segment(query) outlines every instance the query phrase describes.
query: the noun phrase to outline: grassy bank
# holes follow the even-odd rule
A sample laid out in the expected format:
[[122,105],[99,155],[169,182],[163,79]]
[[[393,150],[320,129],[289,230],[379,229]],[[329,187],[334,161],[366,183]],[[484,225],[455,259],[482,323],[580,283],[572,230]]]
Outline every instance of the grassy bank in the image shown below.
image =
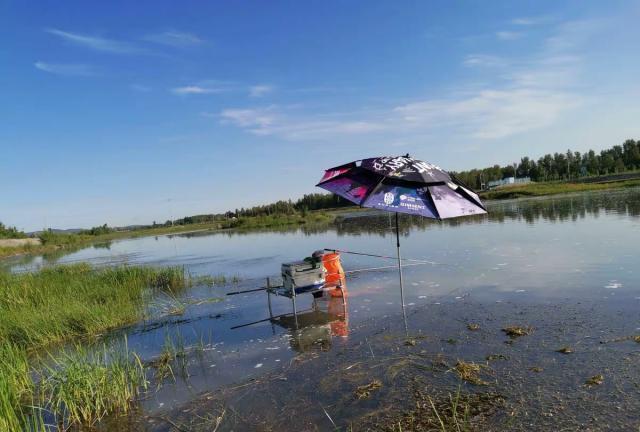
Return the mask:
[[[97,335],[119,326],[136,321],[143,317],[148,298],[155,293],[166,292],[175,294],[188,283],[182,268],[177,267],[160,269],[140,267],[126,267],[95,269],[85,263],[44,269],[34,273],[14,274],[0,272],[0,406],[0,430],[42,429],[41,413],[46,412],[58,420],[68,423],[91,424],[109,412],[126,410],[145,382],[140,361],[125,349],[98,355],[89,353],[78,347],[73,347],[60,356],[52,359],[53,363],[44,369],[34,369],[28,357],[53,343]],[[35,385],[33,375],[43,378]]]
[[492,190],[480,193],[481,198],[487,200],[496,200],[553,195],[558,194],[592,191],[611,189],[619,189],[640,186],[640,179],[595,183],[580,183],[558,182],[534,183],[519,185],[507,186]]

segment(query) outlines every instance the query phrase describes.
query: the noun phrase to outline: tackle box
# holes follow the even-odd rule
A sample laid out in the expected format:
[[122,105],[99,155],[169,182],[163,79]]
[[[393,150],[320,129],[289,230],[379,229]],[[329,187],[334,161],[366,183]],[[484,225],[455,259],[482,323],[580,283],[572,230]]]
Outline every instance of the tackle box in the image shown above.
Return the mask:
[[323,266],[321,262],[314,263],[306,261],[296,261],[298,262],[283,263],[281,269],[282,278],[284,287],[289,290],[312,287],[322,285],[325,279]]

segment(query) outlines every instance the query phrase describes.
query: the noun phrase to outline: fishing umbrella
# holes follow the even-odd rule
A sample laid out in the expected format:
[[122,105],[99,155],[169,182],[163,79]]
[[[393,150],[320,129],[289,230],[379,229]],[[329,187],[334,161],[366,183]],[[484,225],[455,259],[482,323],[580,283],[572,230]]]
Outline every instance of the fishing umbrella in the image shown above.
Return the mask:
[[453,176],[435,165],[412,158],[408,155],[397,157],[380,157],[358,160],[326,170],[324,175],[316,186],[323,188],[361,206],[378,209],[395,213],[397,255],[402,305],[404,307],[400,246],[398,223],[398,213],[404,213],[438,220],[487,213],[485,206],[474,192]]

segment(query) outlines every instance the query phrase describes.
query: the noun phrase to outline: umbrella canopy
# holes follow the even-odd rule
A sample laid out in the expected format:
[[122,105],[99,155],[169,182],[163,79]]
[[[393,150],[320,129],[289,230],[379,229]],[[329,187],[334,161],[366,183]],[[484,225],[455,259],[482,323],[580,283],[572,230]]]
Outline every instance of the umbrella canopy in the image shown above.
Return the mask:
[[476,194],[447,172],[432,164],[411,158],[407,155],[396,157],[382,157],[363,159],[326,170],[324,175],[317,185],[363,207],[369,207],[392,212],[418,215],[429,218],[442,219],[486,213],[486,209]]

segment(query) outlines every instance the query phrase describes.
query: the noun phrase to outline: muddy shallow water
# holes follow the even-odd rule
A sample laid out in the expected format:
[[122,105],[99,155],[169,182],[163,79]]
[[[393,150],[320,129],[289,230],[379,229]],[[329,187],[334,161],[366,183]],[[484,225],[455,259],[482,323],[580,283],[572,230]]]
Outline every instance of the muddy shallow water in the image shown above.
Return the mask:
[[[335,430],[443,430],[441,426],[477,430],[638,430],[640,423],[640,343],[633,338],[640,334],[640,277],[638,247],[640,239],[640,189],[491,203],[489,216],[437,223],[414,218],[402,218],[402,256],[434,262],[404,268],[407,321],[403,322],[397,274],[393,268],[350,273],[346,280],[347,298],[298,296],[298,329],[291,316],[237,328],[270,317],[265,292],[226,296],[228,292],[260,287],[267,276],[276,277],[281,263],[302,258],[323,247],[393,256],[395,241],[388,214],[346,213],[335,226],[270,232],[202,234],[123,240],[61,256],[14,259],[6,263],[18,272],[47,264],[88,261],[100,266],[121,263],[183,266],[193,275],[227,275],[227,284],[197,285],[178,300],[187,306],[181,314],[167,314],[176,299],[154,299],[154,317],[105,337],[118,344],[126,334],[129,349],[140,354],[143,360],[152,363],[169,344],[182,354],[172,364],[173,376],[154,382],[132,416],[108,419],[103,430]],[[347,271],[394,265],[394,261],[344,254],[342,262]],[[288,314],[293,308],[289,298],[272,298],[272,315]],[[518,325],[528,334],[511,339],[502,329]],[[454,416],[450,415],[455,400],[462,409]],[[467,366],[472,376],[461,376]]]

